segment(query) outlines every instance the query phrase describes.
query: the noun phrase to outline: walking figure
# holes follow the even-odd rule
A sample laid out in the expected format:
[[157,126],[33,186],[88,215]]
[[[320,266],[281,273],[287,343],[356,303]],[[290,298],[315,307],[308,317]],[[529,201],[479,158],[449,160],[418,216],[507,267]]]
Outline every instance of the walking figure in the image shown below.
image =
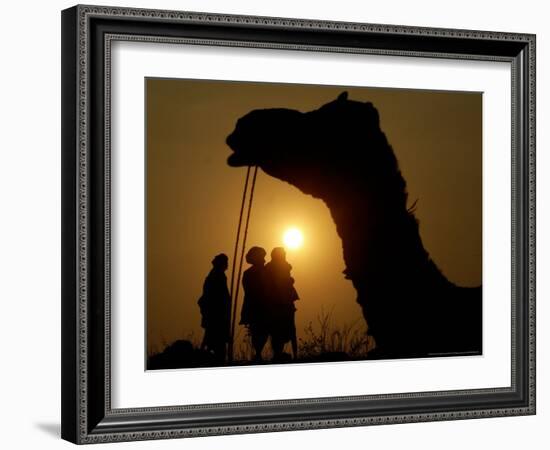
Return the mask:
[[294,280],[291,275],[292,266],[286,260],[286,253],[283,247],[275,247],[271,253],[271,260],[265,267],[266,285],[268,289],[269,297],[269,308],[271,344],[273,351],[273,361],[283,361],[287,355],[283,352],[285,344],[290,341],[292,346],[293,359],[297,359],[297,345],[295,319],[295,314],[296,308],[294,304],[299,298],[298,294],[294,286]]
[[248,329],[252,342],[255,353],[254,357],[254,361],[258,362],[262,360],[261,354],[269,335],[269,314],[267,302],[267,290],[265,272],[265,261],[266,251],[260,247],[252,247],[246,255],[246,262],[252,265],[243,273],[242,282],[244,293],[243,305],[241,311],[241,315],[240,324],[245,325]]
[[212,261],[212,268],[205,280],[203,286],[203,292],[198,302],[202,318],[201,323],[201,327],[205,329],[203,340],[201,344],[201,350],[206,350],[212,352],[217,363],[221,364],[225,363],[226,345],[229,339],[230,321],[230,310],[231,306],[230,295],[227,285],[227,279],[225,273],[228,267],[228,257],[223,253],[214,257]]

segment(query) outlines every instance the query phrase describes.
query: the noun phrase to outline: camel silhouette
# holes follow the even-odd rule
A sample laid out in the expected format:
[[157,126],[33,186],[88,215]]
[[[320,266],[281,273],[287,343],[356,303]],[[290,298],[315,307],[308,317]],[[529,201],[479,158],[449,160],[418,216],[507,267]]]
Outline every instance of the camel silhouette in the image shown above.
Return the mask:
[[432,260],[422,244],[413,206],[408,208],[406,185],[393,150],[380,126],[378,110],[370,103],[349,100],[345,91],[337,99],[309,112],[278,108],[255,110],[240,118],[226,142],[233,152],[227,160],[230,167],[259,166],[266,174],[289,183],[305,193],[323,201],[329,209],[342,243],[346,277],[352,282],[371,335],[375,337],[376,347],[369,358],[399,358],[482,353],[482,288],[459,287],[447,279]]

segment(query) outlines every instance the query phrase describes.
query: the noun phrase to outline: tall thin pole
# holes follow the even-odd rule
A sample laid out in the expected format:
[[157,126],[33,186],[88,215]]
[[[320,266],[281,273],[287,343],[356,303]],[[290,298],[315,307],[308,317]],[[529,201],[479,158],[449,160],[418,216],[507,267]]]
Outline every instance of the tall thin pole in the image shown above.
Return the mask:
[[[233,254],[232,265],[230,288],[230,299],[231,303],[230,308],[230,312],[232,307],[236,303],[234,300],[234,289],[235,275],[236,263],[240,238],[242,222],[248,187],[250,175],[251,168],[249,165],[247,169],[241,204],[238,224],[234,250]],[[230,339],[228,347],[228,360],[230,363],[233,359],[233,334],[232,330],[235,329],[231,321],[230,326]]]
[[[245,251],[251,212],[256,181],[258,169],[256,165],[254,169],[251,187],[249,200],[246,220],[240,257],[238,274],[237,279],[237,283],[235,289],[235,295],[233,299],[233,308],[231,326],[229,356],[230,363],[233,359],[234,336],[236,321],[238,299],[242,269]],[[244,194],[242,198],[245,198]]]

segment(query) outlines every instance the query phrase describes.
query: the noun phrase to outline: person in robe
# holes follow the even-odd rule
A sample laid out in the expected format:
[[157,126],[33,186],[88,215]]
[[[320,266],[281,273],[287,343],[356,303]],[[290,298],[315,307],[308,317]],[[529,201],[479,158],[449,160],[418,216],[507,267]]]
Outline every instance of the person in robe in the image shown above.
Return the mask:
[[244,294],[243,305],[241,311],[241,315],[240,324],[245,325],[249,332],[254,350],[254,361],[258,362],[262,361],[262,352],[269,336],[269,312],[267,303],[268,297],[265,274],[265,260],[266,252],[263,248],[255,246],[251,248],[246,255],[246,262],[251,265],[248,269],[244,271],[242,278],[242,283]]
[[284,361],[289,356],[284,353],[284,347],[290,340],[292,348],[292,358],[297,359],[297,345],[295,319],[295,314],[296,310],[295,303],[299,298],[298,294],[294,286],[294,279],[291,275],[292,266],[286,260],[286,253],[283,247],[275,247],[271,253],[271,260],[265,267],[265,272],[267,291],[269,296],[268,307],[270,324],[269,324],[274,361]]
[[225,363],[227,342],[229,341],[230,331],[231,303],[230,294],[227,285],[227,279],[225,273],[228,267],[228,258],[224,253],[216,255],[212,261],[212,268],[204,281],[202,294],[198,302],[201,314],[201,327],[204,328],[204,335],[201,346],[201,349],[212,353],[216,362],[220,364]]

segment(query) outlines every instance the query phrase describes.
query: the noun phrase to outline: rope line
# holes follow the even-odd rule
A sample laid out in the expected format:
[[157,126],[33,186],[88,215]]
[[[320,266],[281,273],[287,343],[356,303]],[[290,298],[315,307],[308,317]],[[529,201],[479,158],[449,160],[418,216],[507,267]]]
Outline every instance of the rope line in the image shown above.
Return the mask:
[[243,215],[247,192],[251,168],[248,165],[246,176],[241,205],[238,225],[233,256],[231,276],[230,293],[231,300],[233,300],[234,288],[234,278],[236,265],[236,261],[238,250],[238,246],[240,238],[241,228]]
[[[238,274],[236,280],[237,282],[235,288],[235,297],[232,296],[233,302],[233,306],[230,337],[230,346],[228,354],[228,358],[230,362],[233,360],[233,354],[234,338],[236,322],[238,300],[241,276],[248,232],[253,200],[256,181],[257,177],[258,168],[256,165],[254,169],[251,186],[246,219],[239,263]],[[248,184],[248,180],[250,169],[249,165],[247,175],[247,181],[245,184],[245,190],[243,194],[243,203],[246,196],[246,188]],[[239,229],[240,229],[242,218],[242,209],[241,212],[241,217],[239,223]],[[233,265],[235,265],[236,255],[235,252]],[[235,249],[237,249],[237,245],[236,243]],[[232,282],[233,280],[233,273],[232,275]]]
[[[232,305],[237,304],[234,300],[234,287],[236,262],[241,231],[242,221],[249,181],[251,168],[248,165],[241,204],[238,225],[232,262],[232,266],[230,288],[230,314]],[[230,320],[230,339],[228,345],[228,360],[230,363],[233,359],[233,324]]]

